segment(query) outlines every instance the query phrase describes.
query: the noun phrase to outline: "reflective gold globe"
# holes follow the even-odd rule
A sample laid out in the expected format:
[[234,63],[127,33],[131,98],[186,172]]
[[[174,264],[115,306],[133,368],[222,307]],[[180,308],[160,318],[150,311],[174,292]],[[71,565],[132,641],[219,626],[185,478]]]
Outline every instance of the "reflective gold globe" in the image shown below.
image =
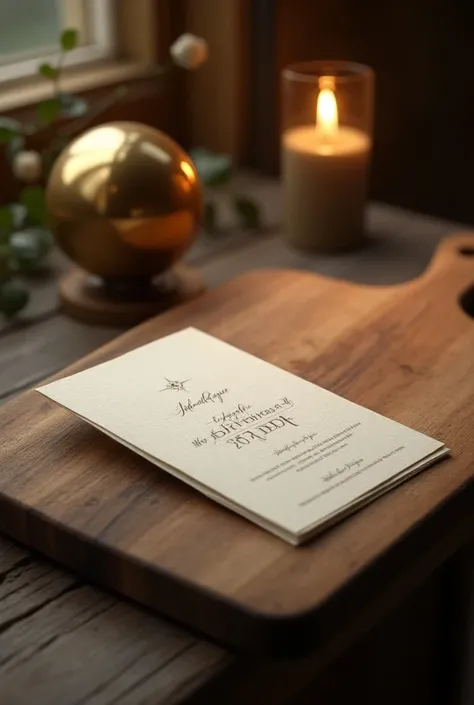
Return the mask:
[[73,141],[61,154],[55,163],[48,182],[46,200],[50,224],[59,247],[81,268],[108,281],[147,281],[170,268],[183,254],[193,241],[202,213],[202,196],[196,170],[190,158],[177,143],[159,130],[135,122],[113,122],[92,128]]

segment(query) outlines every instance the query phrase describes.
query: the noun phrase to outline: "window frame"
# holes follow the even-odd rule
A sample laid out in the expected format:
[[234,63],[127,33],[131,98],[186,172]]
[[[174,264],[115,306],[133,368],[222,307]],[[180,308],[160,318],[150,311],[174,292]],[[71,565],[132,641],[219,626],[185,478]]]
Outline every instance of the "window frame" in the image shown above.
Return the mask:
[[[183,30],[181,4],[185,0],[173,0],[172,4],[167,0],[95,0],[87,0],[99,4],[110,3],[115,39],[115,44],[113,54],[104,58],[92,59],[73,65],[69,55],[61,77],[61,89],[66,92],[81,93],[122,82],[138,79],[145,79],[155,72],[156,61],[163,59],[168,52],[170,41]],[[49,97],[51,93],[50,83],[37,74],[37,68],[40,60],[34,59],[34,72],[21,78],[0,81],[0,113],[13,115],[17,112]]]
[[[67,26],[74,26],[86,40],[92,25],[94,29],[94,42],[81,46],[67,54],[66,67],[74,67],[91,62],[114,57],[116,46],[114,8],[114,0],[68,0],[68,11],[64,19]],[[7,82],[25,78],[36,74],[40,62],[56,64],[59,51],[46,48],[35,53],[31,52],[28,58],[19,58],[15,61],[0,63],[0,84]]]

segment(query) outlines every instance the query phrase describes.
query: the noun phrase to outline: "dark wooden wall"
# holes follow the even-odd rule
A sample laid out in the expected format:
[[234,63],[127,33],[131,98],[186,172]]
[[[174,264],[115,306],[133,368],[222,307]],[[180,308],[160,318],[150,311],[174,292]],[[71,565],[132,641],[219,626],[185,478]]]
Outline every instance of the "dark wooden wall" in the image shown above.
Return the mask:
[[254,95],[265,95],[265,100],[253,111],[254,127],[258,134],[257,145],[253,144],[249,159],[269,172],[277,172],[279,159],[279,86],[281,69],[287,64],[298,60],[331,58],[353,60],[369,64],[375,69],[377,78],[375,146],[371,186],[371,197],[418,210],[468,222],[474,222],[474,181],[472,165],[474,157],[474,3],[469,0],[254,0],[265,19],[258,27],[258,17],[254,11],[254,48],[261,37],[268,44],[270,24],[274,35],[271,55],[267,50],[266,69],[262,70],[261,54],[255,76],[265,73],[261,87],[254,90]]

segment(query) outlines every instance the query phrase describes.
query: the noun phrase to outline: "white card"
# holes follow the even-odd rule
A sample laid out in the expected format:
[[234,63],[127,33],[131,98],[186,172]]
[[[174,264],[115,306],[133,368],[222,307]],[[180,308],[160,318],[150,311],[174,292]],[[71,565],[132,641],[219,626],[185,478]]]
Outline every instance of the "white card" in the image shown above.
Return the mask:
[[355,404],[193,328],[188,328],[144,346],[113,360],[39,388],[41,393],[70,410],[115,439],[217,501],[294,544],[301,543],[329,524],[378,496],[448,452],[442,443]]

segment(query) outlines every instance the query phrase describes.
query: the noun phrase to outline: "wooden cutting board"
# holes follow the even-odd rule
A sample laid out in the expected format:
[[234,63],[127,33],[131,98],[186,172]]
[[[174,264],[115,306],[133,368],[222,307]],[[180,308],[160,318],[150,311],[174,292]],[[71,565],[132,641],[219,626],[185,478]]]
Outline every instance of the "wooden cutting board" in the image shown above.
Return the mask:
[[318,647],[371,619],[423,579],[472,536],[474,525],[474,304],[474,236],[462,235],[443,242],[429,270],[419,279],[393,288],[360,286],[295,271],[258,271],[237,279],[199,299],[146,322],[64,371],[60,376],[91,366],[186,326],[193,325],[307,379],[447,443],[453,456],[399,487],[303,547],[293,547],[213,503],[32,390],[0,409],[0,530],[98,582],[228,644],[273,653],[300,653]]

